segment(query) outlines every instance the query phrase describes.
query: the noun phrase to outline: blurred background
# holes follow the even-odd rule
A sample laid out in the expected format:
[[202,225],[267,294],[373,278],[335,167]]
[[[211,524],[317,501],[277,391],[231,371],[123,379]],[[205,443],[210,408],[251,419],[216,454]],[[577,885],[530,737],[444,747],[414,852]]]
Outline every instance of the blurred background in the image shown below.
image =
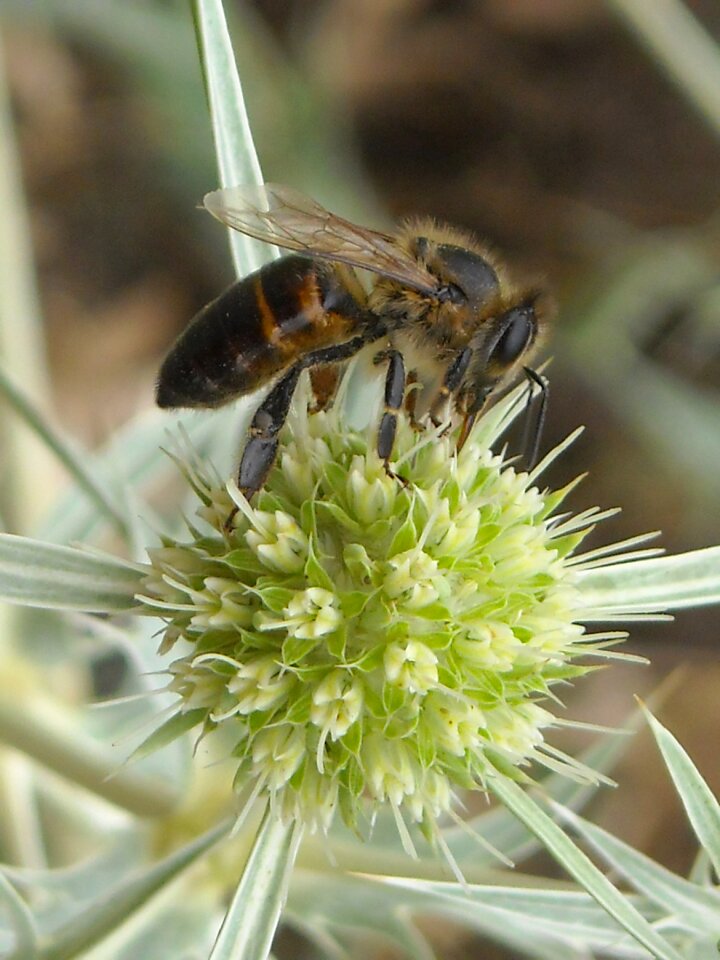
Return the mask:
[[[720,6],[713,0],[433,0],[225,0],[264,176],[302,189],[342,215],[377,228],[416,212],[471,228],[505,254],[520,274],[545,277],[561,308],[546,354],[553,357],[546,448],[583,422],[588,429],[547,479],[558,484],[589,470],[570,506],[622,506],[624,511],[595,534],[597,543],[661,528],[663,545],[672,552],[720,543],[720,47]],[[24,370],[23,380],[68,431],[92,447],[152,400],[153,378],[163,353],[188,320],[232,278],[224,232],[196,205],[217,184],[211,136],[187,5],[179,0],[0,0],[2,211],[0,246],[5,292],[19,274],[31,278],[24,301],[49,364],[49,383]],[[720,715],[719,614],[712,610],[683,614],[672,624],[638,624],[626,649],[649,656],[653,666],[613,665],[567,693],[570,716],[606,724],[620,722],[633,708],[632,693],[648,696],[678,669],[659,714],[685,745],[716,792],[720,789],[716,744]],[[617,773],[622,789],[601,799],[597,817],[620,835],[675,869],[686,870],[695,852],[661,763],[642,735]],[[6,430],[8,413],[0,407],[0,431]]]

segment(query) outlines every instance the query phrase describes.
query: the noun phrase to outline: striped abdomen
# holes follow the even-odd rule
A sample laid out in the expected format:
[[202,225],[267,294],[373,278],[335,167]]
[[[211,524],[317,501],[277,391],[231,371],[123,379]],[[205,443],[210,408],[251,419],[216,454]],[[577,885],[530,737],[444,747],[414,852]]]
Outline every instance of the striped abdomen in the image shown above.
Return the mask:
[[291,255],[274,261],[230,287],[219,297],[203,308],[177,340],[161,366],[157,384],[156,400],[160,407],[215,407],[256,389],[275,377],[307,353],[347,341],[359,332],[366,316],[331,266],[307,258]]

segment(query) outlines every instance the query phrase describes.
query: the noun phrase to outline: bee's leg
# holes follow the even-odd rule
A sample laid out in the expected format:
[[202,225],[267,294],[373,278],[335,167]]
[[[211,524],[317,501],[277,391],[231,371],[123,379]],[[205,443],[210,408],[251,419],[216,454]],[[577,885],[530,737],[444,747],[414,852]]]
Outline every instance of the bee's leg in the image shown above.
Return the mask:
[[493,391],[495,384],[491,383],[478,389],[478,392],[471,409],[466,412],[462,423],[456,446],[458,452],[462,450],[471,432],[475,422],[479,414]]
[[406,382],[405,405],[405,410],[409,418],[412,428],[417,431],[421,431],[425,429],[425,425],[416,419],[416,412],[418,396],[423,386],[412,371],[408,376]]
[[389,467],[389,460],[392,454],[396,434],[398,413],[402,407],[404,399],[406,379],[404,361],[401,353],[394,349],[388,349],[377,354],[373,360],[377,364],[387,360],[388,366],[385,382],[384,410],[378,431],[377,450],[380,457],[384,462],[386,471],[392,473]]
[[245,497],[249,499],[261,488],[275,460],[279,441],[278,436],[286,420],[292,399],[303,365],[298,362],[276,383],[255,413],[249,429],[249,437],[243,452],[238,474],[238,486]]
[[466,413],[464,418],[461,427],[456,446],[458,452],[462,450],[471,432],[479,412],[479,408]]
[[435,426],[439,426],[442,407],[447,399],[453,396],[459,388],[466,372],[473,352],[470,347],[466,347],[456,355],[447,368],[440,388],[430,408],[429,416]]
[[[285,373],[273,387],[255,413],[249,429],[249,437],[243,452],[238,473],[238,487],[248,500],[262,487],[274,463],[279,443],[279,434],[286,421],[295,389],[302,370],[322,364],[332,364],[349,358],[365,344],[367,338],[359,336],[349,341],[307,354]],[[228,529],[237,510],[232,512],[225,525]]]
[[336,394],[342,368],[340,364],[333,365],[319,365],[313,368],[310,373],[314,404],[312,408],[313,412],[328,409]]

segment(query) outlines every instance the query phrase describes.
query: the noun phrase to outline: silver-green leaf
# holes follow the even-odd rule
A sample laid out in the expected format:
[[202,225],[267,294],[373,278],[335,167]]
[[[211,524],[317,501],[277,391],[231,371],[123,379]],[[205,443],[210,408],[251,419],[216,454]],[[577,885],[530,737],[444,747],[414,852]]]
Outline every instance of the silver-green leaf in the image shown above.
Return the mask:
[[610,882],[547,814],[515,783],[502,776],[497,776],[488,780],[488,787],[542,842],[545,848],[578,883],[629,933],[655,957],[661,960],[683,960],[676,950],[663,938],[654,929],[632,904],[630,900],[617,890]]
[[578,582],[585,605],[599,609],[606,605],[616,608],[621,604],[644,609],[655,609],[668,611],[720,602],[720,547],[715,546],[672,556],[654,558],[619,564],[613,567],[578,573]]
[[645,713],[652,731],[699,842],[710,858],[716,874],[720,876],[720,805],[693,762],[674,736],[645,708]]
[[[200,57],[211,119],[221,186],[225,187],[248,183],[262,184],[263,178],[252,135],[221,0],[192,0],[192,8]],[[228,235],[236,274],[240,277],[258,268],[272,257],[273,249],[231,229]]]
[[116,612],[130,609],[137,605],[134,596],[144,575],[143,568],[112,557],[84,551],[79,549],[54,545],[10,534],[0,534],[0,600],[28,606],[65,610],[82,610],[90,612]]
[[713,891],[705,890],[668,870],[599,827],[568,811],[562,811],[561,816],[571,824],[574,830],[590,844],[600,858],[615,871],[626,878],[630,884],[669,915],[676,917],[686,928],[699,932],[703,931],[720,936],[720,900]]
[[250,856],[210,956],[210,960],[266,960],[269,954],[278,920],[286,898],[291,875],[302,833],[302,825],[297,823],[284,824],[273,811],[268,808],[258,831]]

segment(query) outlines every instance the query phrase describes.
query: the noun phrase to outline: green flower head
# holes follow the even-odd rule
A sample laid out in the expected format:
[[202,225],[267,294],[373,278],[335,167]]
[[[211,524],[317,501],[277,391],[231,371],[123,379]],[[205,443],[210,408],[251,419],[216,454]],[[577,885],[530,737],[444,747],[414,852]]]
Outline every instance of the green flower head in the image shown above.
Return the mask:
[[[338,810],[350,826],[385,803],[432,835],[437,819],[451,808],[455,788],[482,789],[489,776],[502,773],[517,777],[531,759],[557,767],[559,753],[545,744],[545,731],[555,720],[546,707],[552,686],[589,669],[576,659],[596,651],[606,637],[586,636],[572,552],[599,514],[591,510],[573,520],[552,515],[568,490],[540,491],[534,473],[521,472],[490,446],[522,407],[521,391],[515,391],[481,419],[459,453],[455,434],[437,429],[416,430],[401,415],[391,476],[375,452],[375,428],[354,429],[346,421],[342,399],[329,411],[308,413],[307,393],[301,390],[283,434],[279,458],[254,506],[194,458],[183,467],[201,502],[187,542],[168,540],[151,552],[152,574],[146,578],[142,599],[147,611],[166,616],[164,650],[182,640],[182,656],[171,664],[169,689],[177,693],[185,727],[198,722],[206,734],[220,728],[229,733],[237,763],[236,786],[267,794],[282,813],[325,831]],[[226,523],[237,506],[231,530]]]

